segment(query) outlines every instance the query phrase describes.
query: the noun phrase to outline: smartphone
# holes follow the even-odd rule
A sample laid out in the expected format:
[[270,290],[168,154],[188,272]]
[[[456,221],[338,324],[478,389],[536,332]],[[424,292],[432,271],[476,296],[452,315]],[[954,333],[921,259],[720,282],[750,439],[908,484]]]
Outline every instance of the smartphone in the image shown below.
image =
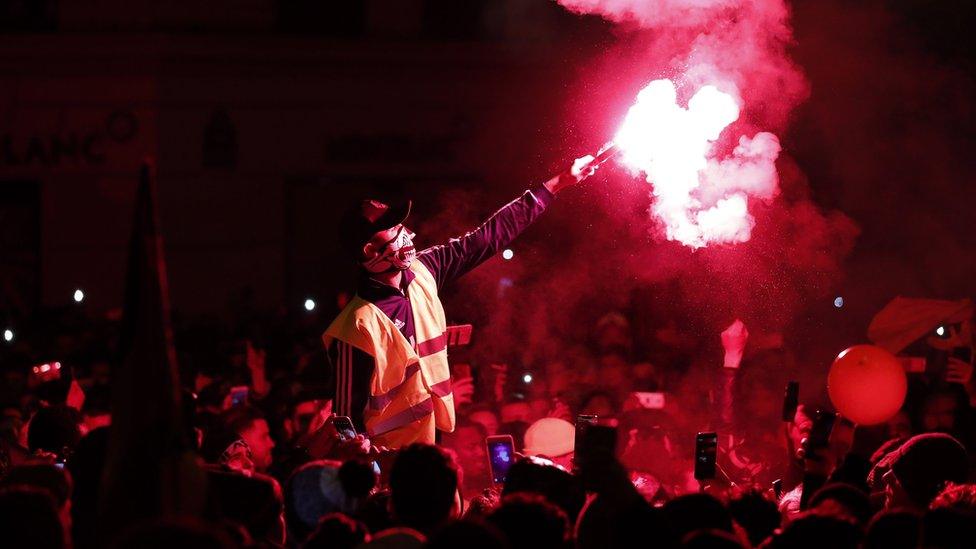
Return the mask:
[[786,387],[785,392],[782,410],[782,421],[787,422],[793,422],[795,417],[799,402],[799,382],[795,381],[789,381]]
[[340,439],[344,441],[353,439],[357,436],[356,431],[351,419],[347,416],[336,416],[332,418],[332,423]]
[[597,424],[598,417],[596,415],[578,414],[575,425],[574,446],[574,454],[578,455],[585,430],[590,426]]
[[694,478],[701,481],[715,478],[716,474],[716,464],[718,437],[716,432],[699,432],[696,437],[695,456]]
[[462,325],[448,326],[445,333],[447,337],[447,343],[448,347],[455,346],[461,346],[469,344],[471,340],[473,328],[471,324],[466,324]]
[[828,446],[831,433],[837,417],[836,413],[819,410],[816,414],[805,446],[807,459],[818,459],[816,455],[816,450],[825,448]]
[[231,407],[241,406],[247,403],[249,392],[249,386],[233,386],[230,390]]
[[661,392],[633,392],[632,394],[636,399],[641,407],[641,408],[648,409],[660,410],[665,408],[665,395]]
[[600,467],[606,463],[612,462],[615,457],[617,440],[617,431],[614,427],[595,424],[584,424],[583,428],[578,430],[575,442],[576,449],[573,460],[573,466],[576,471],[589,470],[593,466]]
[[508,472],[515,459],[514,441],[511,435],[496,435],[486,437],[485,442],[486,450],[492,479],[495,484],[502,484],[506,481]]
[[775,496],[777,500],[781,498],[783,492],[782,483],[782,479],[775,479],[772,483],[772,488]]

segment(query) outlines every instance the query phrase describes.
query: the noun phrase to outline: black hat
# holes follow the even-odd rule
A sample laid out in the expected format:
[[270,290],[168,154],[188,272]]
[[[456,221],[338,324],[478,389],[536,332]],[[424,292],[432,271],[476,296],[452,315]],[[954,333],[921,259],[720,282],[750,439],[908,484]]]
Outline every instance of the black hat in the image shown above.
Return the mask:
[[914,503],[926,507],[945,486],[946,482],[965,483],[968,472],[968,457],[964,446],[954,438],[944,433],[928,433],[914,436],[892,453],[892,468],[896,477]]
[[339,232],[340,242],[343,250],[352,255],[358,255],[360,248],[378,232],[385,231],[402,223],[409,215],[412,205],[411,201],[391,206],[375,200],[363,200],[347,211],[340,220]]

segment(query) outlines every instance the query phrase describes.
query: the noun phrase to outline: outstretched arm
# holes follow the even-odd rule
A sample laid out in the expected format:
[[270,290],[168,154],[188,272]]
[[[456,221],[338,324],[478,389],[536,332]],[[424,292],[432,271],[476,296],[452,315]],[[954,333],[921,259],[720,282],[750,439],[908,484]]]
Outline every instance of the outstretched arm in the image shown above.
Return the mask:
[[593,157],[585,157],[577,160],[572,169],[551,179],[501,208],[479,227],[458,238],[452,239],[446,244],[425,249],[418,254],[418,258],[433,274],[440,288],[462,276],[482,263],[509,244],[543,213],[552,201],[555,194],[591,175],[594,169],[586,166]]

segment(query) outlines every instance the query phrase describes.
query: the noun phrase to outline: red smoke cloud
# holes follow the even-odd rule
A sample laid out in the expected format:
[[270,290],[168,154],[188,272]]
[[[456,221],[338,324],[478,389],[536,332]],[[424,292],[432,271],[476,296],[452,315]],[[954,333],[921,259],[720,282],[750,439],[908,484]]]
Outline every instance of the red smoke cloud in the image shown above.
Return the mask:
[[[632,150],[637,142],[649,143],[641,156],[625,149],[622,162],[645,175],[654,188],[656,199],[651,211],[662,223],[667,237],[697,249],[711,242],[743,242],[749,240],[754,222],[746,198],[768,200],[777,194],[778,179],[774,163],[781,149],[777,136],[764,130],[782,128],[789,112],[806,94],[807,87],[801,73],[786,55],[786,47],[793,41],[786,6],[781,0],[742,1],[716,0],[659,0],[655,1],[593,0],[560,0],[562,5],[574,12],[598,14],[610,20],[641,28],[650,39],[645,59],[638,61],[683,86],[689,101],[688,110],[668,108],[669,80],[657,80],[641,92],[637,103],[628,113],[621,136]],[[694,131],[695,102],[703,90],[717,90],[708,97],[730,94],[752,117],[726,134],[739,143],[724,157],[712,146],[705,152],[698,147],[716,139]],[[634,127],[651,129],[663,122],[669,127],[655,132],[634,132]],[[707,153],[707,169],[699,155]]]
[[710,85],[697,90],[685,108],[676,103],[676,91],[672,80],[659,79],[642,89],[613,140],[620,151],[619,162],[645,177],[653,186],[654,202],[651,211],[663,224],[667,238],[697,249],[712,243],[744,242],[750,240],[754,219],[748,208],[748,197],[769,200],[778,193],[775,161],[780,151],[779,139],[771,133],[761,132],[753,137],[741,136],[732,153],[724,158],[717,158],[714,144],[725,128],[739,117],[739,107],[732,96]]
[[622,31],[644,30],[642,38],[648,39],[642,62],[650,70],[680,81],[694,90],[706,85],[713,85],[723,90],[737,90],[759,124],[773,131],[783,129],[791,110],[808,95],[808,87],[801,72],[786,53],[793,40],[788,8],[782,0],[559,0],[559,4],[576,13],[599,15],[621,24]]
[[[826,342],[810,329],[806,317],[825,303],[827,314],[835,312],[830,304],[859,229],[843,213],[827,211],[812,201],[807,180],[792,159],[788,129],[794,109],[809,96],[809,84],[788,54],[792,41],[788,7],[780,0],[732,1],[566,2],[562,4],[578,12],[583,9],[616,22],[614,41],[580,64],[567,89],[566,114],[557,124],[567,129],[561,143],[563,160],[593,151],[615,134],[640,89],[655,79],[668,78],[676,83],[679,104],[685,106],[696,91],[708,84],[733,95],[742,112],[714,144],[716,154],[704,169],[709,176],[754,195],[749,210],[755,219],[751,240],[740,244],[711,246],[696,251],[664,240],[659,224],[648,218],[653,199],[644,180],[608,165],[592,179],[560,196],[552,210],[517,243],[514,261],[494,260],[467,277],[445,296],[452,321],[475,323],[474,354],[491,361],[512,360],[524,366],[573,354],[573,346],[588,343],[598,318],[610,310],[622,310],[633,321],[639,351],[660,347],[654,332],[669,323],[694,343],[692,352],[704,360],[720,364],[719,331],[739,317],[759,339],[764,332],[782,332],[788,345],[803,352],[806,343],[823,349],[822,355],[800,354],[803,365],[827,367],[827,359],[853,341]],[[466,231],[510,195],[487,199],[487,187],[441,197],[439,214],[418,232],[434,239]],[[697,198],[707,204],[720,199],[705,190]],[[524,169],[539,180],[550,174],[528,167]],[[553,143],[542,143],[537,149],[551,155]],[[457,204],[482,205],[459,213]],[[781,152],[779,141],[765,131],[784,137]]]

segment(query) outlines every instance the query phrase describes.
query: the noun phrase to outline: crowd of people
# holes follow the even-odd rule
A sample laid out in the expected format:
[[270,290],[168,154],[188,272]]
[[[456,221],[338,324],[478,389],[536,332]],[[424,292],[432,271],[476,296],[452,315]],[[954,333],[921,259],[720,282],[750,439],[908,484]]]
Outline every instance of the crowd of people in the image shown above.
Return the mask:
[[[738,368],[690,363],[677,373],[633,354],[633,333],[626,315],[610,312],[595,324],[591,343],[533,366],[458,362],[452,366],[458,420],[454,431],[440,433],[437,444],[413,444],[393,451],[336,425],[332,404],[336,379],[317,333],[322,328],[314,314],[298,317],[240,314],[232,329],[216,321],[176,319],[176,342],[183,380],[182,401],[186,437],[206,474],[206,506],[193,516],[162,517],[130,527],[109,542],[116,547],[355,547],[365,544],[378,547],[970,547],[976,539],[976,486],[972,482],[971,376],[953,383],[915,376],[903,411],[885,424],[865,429],[838,418],[824,447],[806,444],[823,402],[801,402],[791,421],[781,421],[781,382],[759,354],[746,353]],[[2,439],[0,446],[0,521],[4,547],[97,547],[109,544],[99,532],[100,495],[110,440],[113,321],[85,319],[79,311],[62,311],[55,322],[61,333],[16,342],[5,350]],[[617,434],[614,451],[583,454],[575,421],[579,414],[590,415]],[[716,430],[719,442],[715,478],[695,479],[695,432]],[[493,475],[484,438],[510,434],[517,453],[502,483]],[[61,353],[59,362],[35,351],[45,345]],[[736,338],[724,338],[727,353]]]

